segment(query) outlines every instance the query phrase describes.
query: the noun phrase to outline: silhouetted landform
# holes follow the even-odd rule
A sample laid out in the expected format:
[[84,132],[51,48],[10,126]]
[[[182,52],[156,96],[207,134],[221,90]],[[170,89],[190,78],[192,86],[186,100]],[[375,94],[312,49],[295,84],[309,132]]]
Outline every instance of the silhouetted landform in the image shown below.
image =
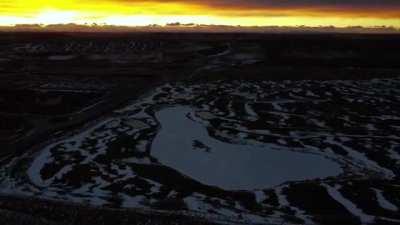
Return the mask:
[[333,27],[335,26],[319,27],[297,26],[296,27],[284,26],[236,26],[216,25],[171,23],[162,26],[160,25],[136,26],[124,26],[108,25],[104,24],[100,25],[96,24],[85,25],[73,24],[55,24],[51,25],[29,24],[20,24],[13,26],[6,26],[0,27],[0,31],[19,32],[206,32],[204,33],[211,32],[239,32],[262,33],[301,33],[305,32],[318,33],[399,33],[400,31],[398,28],[382,26],[383,27],[364,27],[360,26],[348,27]]

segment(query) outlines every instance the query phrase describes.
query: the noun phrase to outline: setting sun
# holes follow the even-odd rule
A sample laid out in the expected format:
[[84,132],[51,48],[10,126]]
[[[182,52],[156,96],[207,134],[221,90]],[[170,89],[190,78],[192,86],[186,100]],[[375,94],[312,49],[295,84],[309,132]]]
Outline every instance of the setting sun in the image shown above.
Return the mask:
[[276,3],[279,1],[248,1],[236,1],[232,2],[226,1],[215,3],[208,1],[181,1],[177,0],[164,2],[160,1],[140,1],[106,0],[99,1],[87,0],[79,1],[75,0],[65,1],[59,0],[37,1],[29,0],[25,1],[21,0],[10,1],[6,0],[0,0],[0,25],[5,26],[20,24],[65,24],[69,23],[84,24],[100,24],[134,26],[140,26],[153,24],[162,25],[175,22],[184,23],[226,25],[257,26],[334,26],[338,27],[355,26],[373,27],[384,26],[400,27],[400,4],[377,6],[373,4],[350,5],[346,3],[340,4],[329,4],[317,3],[311,6],[305,3],[301,4],[297,3],[290,4]]
[[75,22],[75,18],[77,17],[78,13],[74,12],[62,11],[52,10],[54,11],[49,10],[51,11],[44,11],[38,14],[34,21],[39,24],[45,24],[52,23],[56,24],[61,23],[71,23]]

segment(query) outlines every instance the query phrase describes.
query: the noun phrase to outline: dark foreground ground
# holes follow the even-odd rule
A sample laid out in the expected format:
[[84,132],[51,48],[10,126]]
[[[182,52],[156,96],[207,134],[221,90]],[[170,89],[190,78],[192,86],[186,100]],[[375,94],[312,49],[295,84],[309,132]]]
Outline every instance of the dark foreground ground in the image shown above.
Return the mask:
[[[272,81],[278,85],[285,80],[286,87],[291,89],[306,80],[305,86],[299,86],[305,90],[309,87],[321,98],[325,89],[315,90],[322,81],[343,80],[353,82],[341,91],[336,92],[328,105],[307,105],[293,106],[298,114],[306,114],[307,109],[313,110],[328,121],[329,132],[338,133],[373,135],[367,131],[361,131],[357,124],[347,128],[340,121],[330,117],[359,114],[355,117],[360,124],[368,124],[370,114],[377,116],[384,114],[384,104],[391,104],[386,112],[391,115],[400,115],[399,87],[392,85],[383,85],[382,91],[392,88],[392,93],[379,93],[381,81],[372,87],[373,94],[369,93],[368,82],[373,79],[397,79],[400,75],[400,35],[304,34],[153,34],[145,33],[131,34],[0,33],[0,162],[3,167],[12,160],[26,157],[50,144],[112,115],[113,111],[167,83],[181,82],[186,85],[225,83],[231,85],[233,81],[258,83]],[[35,197],[27,197],[0,190],[0,224],[213,224],[205,217],[184,216],[169,209],[184,209],[179,201],[164,200],[158,209],[167,209],[171,212],[154,212],[126,209],[117,203],[100,207],[43,199],[39,194]],[[185,196],[194,191],[207,195],[237,199],[250,212],[256,212],[260,215],[279,215],[271,212],[278,210],[282,223],[301,224],[310,223],[297,215],[299,209],[306,212],[317,224],[359,224],[370,221],[353,214],[331,199],[321,182],[308,181],[290,184],[279,191],[290,201],[289,206],[283,206],[275,192],[264,190],[267,201],[259,205],[249,193],[228,192],[210,187],[189,188],[184,185],[175,185],[172,189]],[[341,184],[341,193],[365,212],[376,217],[372,224],[400,224],[400,211],[380,208],[371,190],[379,189],[393,205],[400,207],[400,193],[398,180],[400,173],[399,161],[378,152],[389,149],[400,155],[400,150],[396,136],[400,126],[398,118],[392,117],[371,133],[375,136],[388,137],[371,148],[363,146],[367,142],[352,143],[352,147],[395,174],[390,179],[372,175],[366,179],[352,178],[347,174],[344,179],[332,178],[324,184]],[[168,175],[179,183],[190,182],[168,170],[145,169],[135,164],[144,177],[151,177],[162,183],[156,174]],[[335,155],[348,155],[344,147],[324,146],[321,140],[310,140],[298,144],[323,149],[330,147]],[[373,96],[381,94],[381,103],[369,102],[362,105],[343,101],[342,96],[374,101]],[[288,123],[295,127],[303,127],[305,132],[312,130],[304,121],[295,118]],[[220,97],[220,111],[228,110],[225,99],[217,93],[207,93],[206,98]],[[260,120],[276,122],[271,114],[265,113]],[[265,129],[260,123],[247,124],[243,122],[242,126]],[[77,177],[87,177],[84,172],[61,184],[66,185]],[[28,162],[22,162],[15,170],[23,171]],[[262,90],[266,92],[272,90],[268,83]],[[219,121],[214,130],[224,130]],[[260,105],[260,110],[273,111],[264,105]],[[338,86],[328,83],[327,87],[336,90]],[[286,98],[286,92],[281,92],[277,98]],[[277,135],[288,131],[278,130]],[[361,88],[358,81],[365,81]],[[287,80],[298,83],[288,84]],[[380,123],[374,120],[375,125]]]

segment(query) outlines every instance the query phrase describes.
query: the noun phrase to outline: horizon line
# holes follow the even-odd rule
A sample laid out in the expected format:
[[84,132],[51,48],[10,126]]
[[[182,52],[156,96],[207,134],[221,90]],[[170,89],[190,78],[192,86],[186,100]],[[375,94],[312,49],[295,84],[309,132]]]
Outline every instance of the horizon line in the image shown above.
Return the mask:
[[175,23],[138,25],[116,25],[103,23],[101,24],[94,23],[90,24],[64,23],[46,24],[16,24],[8,26],[9,25],[0,25],[0,31],[54,31],[77,32],[93,32],[97,31],[114,32],[125,32],[142,30],[143,31],[172,31],[176,30],[183,31],[190,31],[192,32],[196,30],[201,31],[220,32],[229,31],[244,32],[248,31],[255,32],[265,32],[269,31],[282,32],[298,31],[323,32],[379,32],[379,31],[387,33],[400,33],[400,28],[392,26],[347,26],[341,27],[332,25],[326,26],[309,26],[305,25],[287,26],[272,25],[268,26],[251,25],[247,26],[243,25],[230,25],[208,24],[182,23],[176,21]]

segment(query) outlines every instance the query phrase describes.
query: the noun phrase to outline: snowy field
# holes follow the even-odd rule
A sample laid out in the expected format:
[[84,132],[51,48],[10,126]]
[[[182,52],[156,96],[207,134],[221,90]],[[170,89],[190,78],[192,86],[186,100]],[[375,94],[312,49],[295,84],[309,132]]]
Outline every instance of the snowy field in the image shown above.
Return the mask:
[[316,224],[326,222],[328,214],[343,224],[377,224],[387,222],[400,223],[400,181],[400,94],[400,79],[376,79],[365,81],[282,81],[278,82],[222,81],[200,84],[181,83],[164,85],[148,95],[115,112],[108,118],[77,133],[56,141],[39,151],[27,153],[4,164],[1,171],[1,191],[9,193],[109,207],[178,212],[184,214],[205,215],[214,221],[247,222],[264,224],[285,222],[289,224]]

